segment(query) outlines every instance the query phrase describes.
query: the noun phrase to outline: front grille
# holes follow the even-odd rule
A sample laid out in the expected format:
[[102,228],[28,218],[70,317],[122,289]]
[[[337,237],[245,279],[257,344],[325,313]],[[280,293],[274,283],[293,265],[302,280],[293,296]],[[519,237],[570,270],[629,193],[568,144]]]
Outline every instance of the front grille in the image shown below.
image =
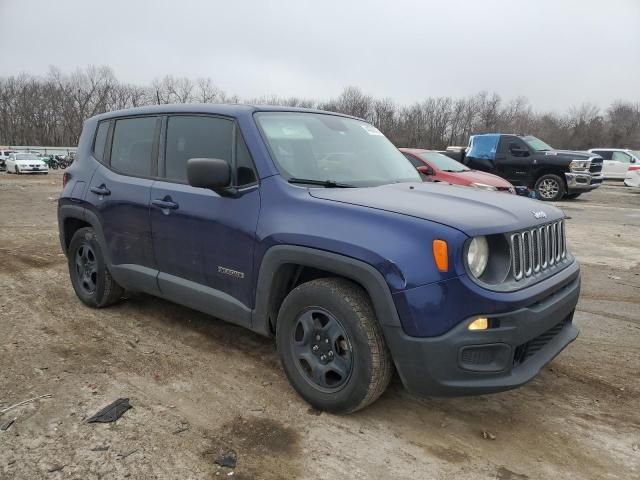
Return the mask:
[[518,281],[545,270],[560,262],[566,258],[566,240],[564,219],[555,222],[528,230],[511,234],[510,239],[510,244],[512,263],[511,267],[513,278]]
[[601,172],[603,165],[602,161],[600,160],[592,160],[590,168],[590,173],[597,173]]
[[515,348],[513,363],[514,366],[519,365],[538,352],[563,330],[566,324],[570,322],[570,317],[562,321],[533,339]]

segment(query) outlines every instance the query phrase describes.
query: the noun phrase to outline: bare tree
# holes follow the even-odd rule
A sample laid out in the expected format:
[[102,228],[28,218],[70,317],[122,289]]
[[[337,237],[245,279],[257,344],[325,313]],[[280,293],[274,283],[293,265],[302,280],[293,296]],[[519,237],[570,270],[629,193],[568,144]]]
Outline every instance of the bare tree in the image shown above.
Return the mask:
[[[560,148],[584,149],[601,145],[640,148],[640,102],[616,101],[603,111],[593,104],[584,104],[570,109],[566,112],[535,112],[526,98],[518,97],[504,101],[497,93],[482,92],[463,98],[429,97],[409,105],[399,106],[389,98],[377,99],[350,85],[334,98],[322,101],[295,97],[266,96],[243,100],[247,103],[316,108],[344,113],[370,121],[386,134],[396,145],[439,149],[451,145],[465,145],[472,134],[491,131],[531,133]],[[119,82],[110,68],[90,66],[67,74],[52,66],[46,76],[40,77],[25,74],[0,78],[0,144],[19,145],[76,145],[85,119],[101,112],[153,104],[201,102],[239,103],[242,99],[237,95],[231,95],[218,88],[211,78],[200,78],[194,81],[186,77],[163,76],[146,87]]]

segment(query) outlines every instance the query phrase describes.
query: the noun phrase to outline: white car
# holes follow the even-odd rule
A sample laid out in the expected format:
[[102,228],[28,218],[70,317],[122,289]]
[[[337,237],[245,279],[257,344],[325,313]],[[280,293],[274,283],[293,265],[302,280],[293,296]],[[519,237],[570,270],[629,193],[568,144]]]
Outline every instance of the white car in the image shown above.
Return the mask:
[[0,147],[0,170],[6,170],[6,161],[11,153],[15,153],[16,152],[6,147]]
[[42,173],[47,174],[49,170],[47,164],[42,161],[37,155],[30,153],[23,153],[15,152],[10,154],[6,161],[6,167],[7,173],[14,173],[18,174],[27,173]]
[[624,182],[625,185],[631,187],[640,187],[640,164],[636,165],[630,165],[625,177]]
[[603,159],[603,167],[602,171],[605,179],[625,179],[629,166],[633,164],[640,165],[640,151],[636,151],[628,149],[614,148],[595,148],[588,151],[600,155]]

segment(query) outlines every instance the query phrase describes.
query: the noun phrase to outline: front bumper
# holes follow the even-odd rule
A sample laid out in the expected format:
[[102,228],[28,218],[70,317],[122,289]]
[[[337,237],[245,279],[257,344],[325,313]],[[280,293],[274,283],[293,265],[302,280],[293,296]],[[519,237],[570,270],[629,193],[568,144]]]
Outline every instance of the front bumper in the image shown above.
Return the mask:
[[565,173],[565,176],[567,185],[568,193],[577,193],[590,191],[598,187],[602,184],[604,177],[602,173],[598,173],[592,174],[588,172],[582,173]]
[[49,169],[47,168],[40,168],[22,167],[18,167],[18,171],[22,174],[23,173],[48,173]]
[[467,326],[478,314],[463,321],[444,334],[436,337],[410,337],[400,327],[384,326],[384,333],[400,376],[407,390],[418,395],[447,396],[491,393],[515,388],[526,383],[535,377],[539,371],[577,337],[578,331],[572,321],[580,290],[580,279],[578,273],[570,278],[542,300],[534,300],[526,306],[504,313],[486,315],[494,327],[483,331],[468,331]]

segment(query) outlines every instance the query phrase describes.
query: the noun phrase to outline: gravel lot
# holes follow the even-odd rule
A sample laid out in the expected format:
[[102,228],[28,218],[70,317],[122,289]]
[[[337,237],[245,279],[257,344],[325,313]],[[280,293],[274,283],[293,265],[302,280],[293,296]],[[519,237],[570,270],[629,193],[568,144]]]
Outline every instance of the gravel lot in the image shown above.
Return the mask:
[[[582,335],[532,382],[519,390],[489,396],[445,399],[411,397],[396,379],[376,404],[351,416],[341,417],[313,411],[296,395],[285,379],[272,341],[188,309],[146,296],[136,296],[114,307],[98,311],[83,306],[74,295],[57,238],[56,201],[61,185],[60,171],[44,177],[0,175],[0,409],[36,396],[52,394],[0,415],[0,424],[16,419],[6,431],[0,431],[0,479],[64,478],[87,479],[216,478],[394,478],[521,479],[555,478],[640,478],[640,193],[612,183],[578,199],[558,204],[569,214],[568,231],[569,246],[583,264],[583,291],[575,318]],[[119,397],[129,397],[133,408],[112,424],[86,424],[86,418]],[[213,462],[220,451],[235,450],[238,460],[236,470],[220,467]]]

